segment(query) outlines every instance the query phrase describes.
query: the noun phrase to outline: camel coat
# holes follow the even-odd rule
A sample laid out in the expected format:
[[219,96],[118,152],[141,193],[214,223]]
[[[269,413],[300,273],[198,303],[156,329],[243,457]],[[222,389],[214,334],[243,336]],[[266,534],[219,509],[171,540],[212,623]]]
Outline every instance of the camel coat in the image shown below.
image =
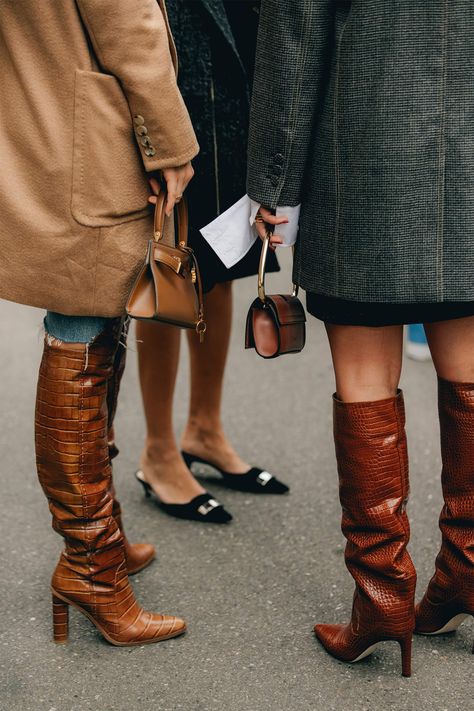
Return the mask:
[[0,297],[70,315],[118,316],[124,312],[126,297],[145,255],[146,243],[152,231],[146,172],[184,164],[198,153],[198,147],[192,126],[176,82],[176,55],[163,0],[37,0],[30,2],[3,0],[0,5],[0,60],[3,98],[0,107]]

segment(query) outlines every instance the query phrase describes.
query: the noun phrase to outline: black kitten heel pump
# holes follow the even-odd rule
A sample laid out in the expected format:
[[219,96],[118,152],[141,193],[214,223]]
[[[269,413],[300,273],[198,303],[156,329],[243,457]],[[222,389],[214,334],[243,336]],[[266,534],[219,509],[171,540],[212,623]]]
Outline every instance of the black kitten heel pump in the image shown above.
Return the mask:
[[230,522],[233,517],[211,494],[207,492],[197,496],[189,502],[185,504],[171,504],[162,502],[154,491],[150,484],[145,480],[143,472],[140,470],[135,473],[136,480],[140,483],[144,490],[145,497],[149,498],[153,497],[160,508],[169,515],[177,518],[208,523],[224,524]]
[[274,476],[268,472],[257,467],[252,467],[248,472],[241,474],[236,474],[222,470],[216,465],[198,456],[183,451],[182,456],[186,464],[192,473],[196,476],[202,477],[206,475],[205,469],[212,469],[221,476],[219,483],[228,488],[245,492],[260,494],[284,494],[289,492],[289,487]]

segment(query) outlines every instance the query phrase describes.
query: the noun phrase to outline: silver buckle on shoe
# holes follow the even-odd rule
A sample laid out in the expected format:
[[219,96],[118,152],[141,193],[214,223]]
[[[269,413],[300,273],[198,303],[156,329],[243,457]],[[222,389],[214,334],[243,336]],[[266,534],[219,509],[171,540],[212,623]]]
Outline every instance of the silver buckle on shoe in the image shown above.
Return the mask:
[[256,479],[258,483],[262,486],[265,486],[273,477],[269,472],[265,471],[263,471],[258,475]]
[[209,500],[200,506],[199,505],[198,511],[200,514],[204,516],[210,513],[211,511],[220,506],[220,504],[214,499],[209,499]]

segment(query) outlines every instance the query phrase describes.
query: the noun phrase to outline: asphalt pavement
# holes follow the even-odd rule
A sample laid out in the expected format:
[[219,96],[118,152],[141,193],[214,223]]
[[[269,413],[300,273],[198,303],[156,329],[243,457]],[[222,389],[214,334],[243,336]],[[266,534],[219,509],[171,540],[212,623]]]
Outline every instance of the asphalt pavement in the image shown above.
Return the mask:
[[[115,465],[115,479],[130,540],[154,542],[158,550],[156,562],[132,580],[140,601],[150,609],[178,614],[186,619],[190,630],[185,636],[155,645],[133,648],[115,648],[106,643],[87,619],[73,611],[69,644],[57,647],[52,641],[49,582],[62,542],[52,530],[47,505],[37,481],[34,464],[33,421],[35,385],[42,344],[40,311],[0,301],[0,373],[1,560],[0,707],[3,711],[116,711],[141,709],[148,711],[467,711],[474,708],[472,683],[474,627],[471,619],[454,636],[414,639],[414,677],[402,679],[398,644],[386,642],[373,656],[356,665],[345,665],[327,656],[311,632],[315,622],[348,620],[351,608],[353,584],[344,566],[331,420],[332,371],[323,326],[311,317],[305,352],[268,362],[243,349],[244,316],[256,289],[253,278],[235,284],[235,324],[226,382],[225,423],[234,443],[247,459],[270,470],[291,485],[291,494],[284,497],[258,497],[213,486],[212,490],[234,515],[234,521],[224,528],[170,519],[144,498],[133,476],[145,432],[132,339],[117,420],[117,438],[122,452]],[[422,593],[432,573],[439,540],[437,521],[441,505],[439,439],[436,411],[436,382],[431,364],[406,362],[403,377],[407,406],[412,491],[409,509],[412,525],[411,552],[418,570],[418,596]],[[183,347],[182,365],[176,397],[176,428],[178,433],[185,421],[187,406],[187,355]],[[288,257],[285,253],[283,273],[268,280],[275,290],[288,288]]]

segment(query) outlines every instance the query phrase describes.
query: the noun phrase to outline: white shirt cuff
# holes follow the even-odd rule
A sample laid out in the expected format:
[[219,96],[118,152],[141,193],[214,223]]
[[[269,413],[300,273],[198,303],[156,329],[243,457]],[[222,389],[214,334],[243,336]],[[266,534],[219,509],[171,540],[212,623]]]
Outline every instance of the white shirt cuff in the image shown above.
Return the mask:
[[[258,237],[255,227],[255,220],[260,204],[246,195],[209,224],[202,228],[200,232],[227,268],[234,266],[248,253]],[[282,246],[290,247],[296,243],[299,226],[300,205],[293,207],[278,207],[276,211],[277,216],[287,216],[290,222],[277,226],[277,233],[283,240]]]

